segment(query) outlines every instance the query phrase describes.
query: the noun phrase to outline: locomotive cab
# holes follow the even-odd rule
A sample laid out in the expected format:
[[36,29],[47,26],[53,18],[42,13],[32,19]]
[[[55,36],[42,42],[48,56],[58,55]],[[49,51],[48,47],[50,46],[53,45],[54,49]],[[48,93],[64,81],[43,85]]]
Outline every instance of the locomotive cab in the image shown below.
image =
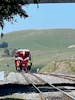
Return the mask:
[[16,70],[21,70],[30,71],[32,64],[30,51],[27,49],[20,49],[16,51],[15,56],[15,64]]

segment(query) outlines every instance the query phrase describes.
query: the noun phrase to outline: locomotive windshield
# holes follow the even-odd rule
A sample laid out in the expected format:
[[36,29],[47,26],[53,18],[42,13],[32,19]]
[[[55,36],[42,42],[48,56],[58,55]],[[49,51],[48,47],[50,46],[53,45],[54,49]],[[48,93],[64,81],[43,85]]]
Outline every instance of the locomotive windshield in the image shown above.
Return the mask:
[[19,52],[14,56],[18,57],[25,58],[29,57],[29,52],[27,51],[22,51],[24,52]]
[[29,52],[25,52],[25,57],[29,57]]

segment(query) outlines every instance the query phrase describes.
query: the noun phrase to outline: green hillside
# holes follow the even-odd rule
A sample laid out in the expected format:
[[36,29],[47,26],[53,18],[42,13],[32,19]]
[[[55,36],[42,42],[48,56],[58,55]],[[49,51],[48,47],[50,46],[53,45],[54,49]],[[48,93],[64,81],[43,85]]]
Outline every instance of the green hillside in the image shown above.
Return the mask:
[[14,32],[10,34],[5,35],[4,40],[4,41],[6,40],[9,44],[9,48],[17,48],[15,47],[20,48],[28,48],[32,50],[41,50],[46,49],[44,50],[51,49],[59,49],[57,48],[61,49],[65,48],[69,45],[75,44],[75,30],[69,29],[57,29],[53,30],[35,30],[21,31]]
[[[42,67],[42,66],[46,65],[48,62],[58,60],[74,59],[75,59],[75,48],[67,48],[71,45],[75,45],[75,30],[73,29],[52,29],[48,30],[28,30],[18,31],[6,34],[5,35],[3,39],[0,39],[0,43],[4,42],[2,41],[8,42],[9,47],[8,48],[12,50],[12,49],[19,48],[27,48],[31,50],[33,65],[33,67],[38,66],[36,67],[40,66],[41,69]],[[13,65],[13,61],[11,61],[12,67]],[[0,51],[1,53],[3,49],[0,49]]]

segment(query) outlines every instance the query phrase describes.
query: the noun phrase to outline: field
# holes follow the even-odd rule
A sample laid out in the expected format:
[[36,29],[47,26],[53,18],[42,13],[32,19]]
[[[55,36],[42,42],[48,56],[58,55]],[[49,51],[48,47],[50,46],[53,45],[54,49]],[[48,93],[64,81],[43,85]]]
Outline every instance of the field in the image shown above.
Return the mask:
[[[52,62],[54,61],[58,62],[59,60],[59,62],[64,61],[72,61],[72,59],[74,63],[75,57],[75,47],[74,49],[75,41],[75,30],[73,29],[49,29],[47,30],[26,30],[18,31],[10,33],[4,35],[3,39],[0,39],[0,43],[5,42],[7,42],[9,46],[8,47],[8,48],[11,52],[13,49],[24,48],[30,49],[32,56],[32,60],[33,64],[32,71],[36,71],[36,70],[39,66],[40,70],[41,71],[46,71],[50,69],[55,70],[56,69],[56,65],[55,67]],[[14,58],[12,57],[2,57],[2,55],[4,51],[5,50],[1,48],[0,51],[0,70],[4,70],[8,72],[13,71],[15,71]],[[50,66],[49,68],[44,68],[44,66],[48,67],[49,65],[50,62]],[[74,47],[71,47],[72,46]]]

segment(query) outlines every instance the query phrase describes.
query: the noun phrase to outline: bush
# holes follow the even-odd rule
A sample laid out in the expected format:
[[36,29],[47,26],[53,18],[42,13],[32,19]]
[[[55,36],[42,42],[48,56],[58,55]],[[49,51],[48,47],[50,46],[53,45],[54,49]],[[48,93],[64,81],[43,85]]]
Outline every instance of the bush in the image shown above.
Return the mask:
[[10,56],[10,54],[9,49],[5,49],[4,52],[5,56]]
[[7,48],[8,47],[8,43],[7,42],[3,42],[0,44],[0,48]]
[[11,53],[12,58],[15,54],[17,49],[13,49]]

